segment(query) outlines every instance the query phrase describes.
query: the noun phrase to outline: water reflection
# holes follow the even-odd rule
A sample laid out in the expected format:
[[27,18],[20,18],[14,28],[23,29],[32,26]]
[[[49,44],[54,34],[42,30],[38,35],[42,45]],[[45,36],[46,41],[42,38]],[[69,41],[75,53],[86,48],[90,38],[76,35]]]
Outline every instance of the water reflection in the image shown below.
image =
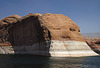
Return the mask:
[[99,68],[100,67],[99,63],[100,65],[100,57],[99,56],[89,57],[81,57],[73,58],[75,57],[71,58],[65,58],[67,57],[63,58],[49,57],[38,56],[28,55],[0,55],[0,68]]

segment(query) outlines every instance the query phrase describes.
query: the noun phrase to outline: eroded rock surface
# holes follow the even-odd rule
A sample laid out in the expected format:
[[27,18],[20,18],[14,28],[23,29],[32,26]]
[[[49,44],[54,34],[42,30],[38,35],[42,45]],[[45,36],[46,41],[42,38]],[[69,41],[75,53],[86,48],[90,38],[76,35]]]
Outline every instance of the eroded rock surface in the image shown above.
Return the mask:
[[92,49],[93,50],[96,52],[100,54],[100,38],[94,38],[84,37],[84,38],[86,42]]
[[42,55],[46,56],[69,57],[73,57],[86,56],[99,55],[97,54],[91,50],[91,49],[85,42],[81,35],[80,30],[77,24],[71,20],[68,16],[65,16],[61,14],[54,14],[46,13],[42,15],[43,14],[35,13],[36,14],[31,13],[23,17],[21,17],[17,15],[9,16],[1,20],[0,21],[0,54],[27,54]]
[[45,26],[48,30],[49,28],[49,30],[51,34],[51,39],[54,40],[71,40],[84,41],[80,33],[80,30],[76,23],[75,23],[67,16],[65,16],[61,14],[53,14],[47,13],[45,14],[41,17],[38,19],[44,24],[41,26]]

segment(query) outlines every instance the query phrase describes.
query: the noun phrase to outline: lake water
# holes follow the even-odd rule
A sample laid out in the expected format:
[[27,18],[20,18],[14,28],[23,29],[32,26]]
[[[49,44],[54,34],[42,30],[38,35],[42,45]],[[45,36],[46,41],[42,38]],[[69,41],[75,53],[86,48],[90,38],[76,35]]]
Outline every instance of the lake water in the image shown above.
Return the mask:
[[0,55],[0,68],[100,68],[100,56],[86,57],[73,57],[69,58],[67,57],[61,57],[63,58],[59,57],[46,57],[40,56],[26,55]]

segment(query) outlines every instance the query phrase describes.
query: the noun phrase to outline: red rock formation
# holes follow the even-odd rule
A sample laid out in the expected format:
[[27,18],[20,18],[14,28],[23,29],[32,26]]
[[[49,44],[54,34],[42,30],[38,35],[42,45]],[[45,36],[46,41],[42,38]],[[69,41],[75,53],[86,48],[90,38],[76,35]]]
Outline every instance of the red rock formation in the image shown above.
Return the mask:
[[68,16],[65,16],[61,14],[53,14],[47,13],[43,15],[44,16],[39,17],[39,20],[44,23],[41,25],[44,26],[50,31],[51,35],[51,39],[54,40],[71,40],[84,41],[80,33],[80,30],[77,24],[71,20]]
[[8,33],[9,27],[10,29],[13,25],[13,24],[18,22],[21,18],[21,17],[17,15],[12,15],[14,16],[9,16],[1,20],[0,21],[0,42],[2,42],[7,41],[8,37]]
[[98,53],[100,53],[100,38],[94,38],[84,37],[84,38],[86,42],[92,49],[93,50]]
[[[51,40],[49,39],[56,40],[71,40],[84,41],[80,33],[80,30],[76,23],[75,23],[68,17],[61,14],[53,14],[47,13],[43,15],[39,14],[31,14],[33,13],[29,14],[28,15],[21,18],[21,17],[17,15],[9,16],[1,20],[0,21],[0,28],[1,26],[0,33],[0,40],[4,41],[8,41],[10,40],[11,42],[12,38],[14,42],[15,40],[16,45],[19,45],[19,44],[16,43],[24,44],[23,43],[25,44],[33,42],[32,40],[34,40],[35,42],[36,39],[39,40],[39,38],[37,39],[35,35],[38,35],[38,37],[41,37],[41,40],[43,36],[40,35],[39,33],[40,33],[44,34],[45,40]],[[49,32],[51,33],[50,37],[48,33]],[[34,37],[33,35],[34,33]],[[31,36],[31,40],[30,38]],[[35,43],[37,43],[36,41]]]
[[[79,56],[83,56],[98,55],[92,51],[84,41],[84,40],[81,35],[80,30],[77,24],[71,20],[68,16],[65,16],[61,14],[53,14],[47,13],[42,15],[38,13],[32,14],[33,13],[26,15],[28,16],[21,17],[17,15],[9,16],[1,20],[0,21],[0,54],[33,54],[37,55],[54,56],[61,56],[68,57]],[[85,51],[87,51],[87,55],[86,53]]]

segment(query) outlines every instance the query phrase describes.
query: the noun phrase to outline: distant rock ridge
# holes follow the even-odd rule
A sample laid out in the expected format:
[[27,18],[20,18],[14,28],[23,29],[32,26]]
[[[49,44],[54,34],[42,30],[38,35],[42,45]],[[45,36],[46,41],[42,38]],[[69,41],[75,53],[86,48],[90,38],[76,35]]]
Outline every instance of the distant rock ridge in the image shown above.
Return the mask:
[[84,37],[88,36],[86,37],[95,38],[100,38],[100,32],[95,32],[93,33],[82,33],[82,36]]
[[89,56],[98,55],[90,49],[90,48],[85,42],[80,32],[80,30],[77,24],[71,20],[68,16],[65,16],[61,14],[56,14],[46,13],[42,15],[43,14],[37,13],[29,13],[29,14],[23,17],[18,16],[20,15],[15,15],[9,16],[1,20],[0,21],[0,54],[27,54],[40,55],[49,56],[66,57],[74,57],[85,56]]

